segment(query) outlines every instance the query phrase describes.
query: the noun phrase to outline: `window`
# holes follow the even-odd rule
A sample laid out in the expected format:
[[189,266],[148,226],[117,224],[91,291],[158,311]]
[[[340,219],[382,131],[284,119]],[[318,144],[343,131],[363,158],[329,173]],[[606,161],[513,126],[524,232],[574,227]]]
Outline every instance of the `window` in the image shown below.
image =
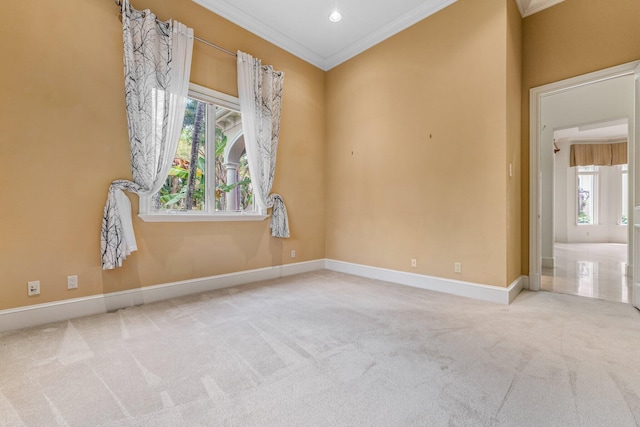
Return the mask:
[[577,166],[577,225],[589,225],[597,224],[597,209],[598,203],[597,199],[598,177],[599,171],[597,166]]
[[620,165],[621,174],[621,191],[620,204],[621,208],[620,210],[621,214],[620,215],[619,224],[624,225],[628,225],[628,164],[623,164],[625,165]]
[[150,197],[141,199],[140,216],[146,221],[192,221],[247,220],[263,219],[267,216],[257,211],[254,201],[242,129],[242,123],[238,99],[191,83],[189,92],[180,140],[168,177],[159,192]]

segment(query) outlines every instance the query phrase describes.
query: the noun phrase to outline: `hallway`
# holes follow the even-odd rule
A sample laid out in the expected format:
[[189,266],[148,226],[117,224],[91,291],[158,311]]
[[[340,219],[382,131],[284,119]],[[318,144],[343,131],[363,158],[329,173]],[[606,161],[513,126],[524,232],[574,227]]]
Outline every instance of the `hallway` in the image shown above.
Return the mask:
[[555,243],[555,269],[542,269],[541,290],[588,297],[617,302],[629,303],[631,296],[631,285],[625,274],[627,254],[627,245],[612,243]]

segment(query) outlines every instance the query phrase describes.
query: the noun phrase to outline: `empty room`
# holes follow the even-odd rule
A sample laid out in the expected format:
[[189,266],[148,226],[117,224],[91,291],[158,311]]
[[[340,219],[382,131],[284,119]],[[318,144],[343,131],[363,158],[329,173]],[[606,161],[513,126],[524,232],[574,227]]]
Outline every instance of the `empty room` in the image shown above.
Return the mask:
[[[640,418],[640,302],[640,184],[637,113],[640,97],[640,3],[627,0],[406,0],[398,1],[64,0],[3,3],[0,129],[3,187],[0,234],[0,426],[265,425],[454,425],[638,425]],[[614,278],[589,249],[604,243],[617,245]],[[571,154],[579,144],[613,153],[606,159]]]

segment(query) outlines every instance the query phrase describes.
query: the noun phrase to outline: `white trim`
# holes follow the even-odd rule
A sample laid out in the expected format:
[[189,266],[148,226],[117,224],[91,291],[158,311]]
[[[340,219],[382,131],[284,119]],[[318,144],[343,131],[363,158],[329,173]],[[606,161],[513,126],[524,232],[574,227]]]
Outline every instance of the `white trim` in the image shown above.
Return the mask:
[[327,71],[414,24],[434,14],[457,1],[458,0],[439,0],[435,2],[427,2],[399,17],[334,54],[328,57],[324,57],[262,21],[244,12],[227,1],[205,0],[192,0],[196,3],[283,49],[321,69]]
[[155,302],[186,295],[226,288],[243,284],[272,279],[324,269],[324,260],[311,261],[264,268],[176,282],[144,287],[137,289],[34,305],[0,311],[0,332],[35,326],[58,321],[108,312],[136,305]]
[[543,257],[541,259],[542,262],[541,263],[542,268],[554,268],[555,266],[555,257],[549,257],[551,258]]
[[570,145],[573,144],[583,144],[596,143],[594,144],[603,143],[613,143],[628,142],[628,136],[617,136],[609,138],[603,138],[593,137],[585,138],[587,137],[579,138],[561,138],[557,140],[557,143],[563,143],[565,142]]
[[[537,87],[530,89],[530,177],[529,241],[529,289],[536,291],[540,290],[541,262],[541,238],[540,215],[541,199],[540,184],[541,176],[540,153],[540,142],[539,138],[541,131],[540,127],[542,99],[547,96],[576,88],[582,86],[632,74],[640,62],[634,61],[625,64]],[[629,124],[630,141],[635,128],[635,123],[630,119]],[[633,159],[633,144],[630,144],[630,159]],[[633,246],[632,234],[630,232],[629,249]],[[632,162],[629,162],[630,170],[632,169]]]
[[217,214],[177,212],[178,213],[154,214],[140,214],[137,216],[146,222],[214,222],[235,221],[239,222],[248,221],[261,221],[270,216],[268,215],[253,213],[239,212],[235,213],[227,212]]
[[325,63],[325,58],[275,29],[261,21],[245,13],[229,3],[223,1],[207,0],[192,0],[196,3],[243,28],[306,61],[326,71],[324,67]]
[[523,18],[532,15],[545,9],[560,3],[565,0],[541,0],[537,1],[531,0],[516,0],[518,7]]
[[225,93],[221,92],[190,82],[189,85],[189,96],[205,102],[211,103],[238,112],[240,111],[239,98]]
[[4,310],[0,310],[0,333],[80,317],[115,311],[123,308],[165,300],[182,296],[204,292],[325,269],[414,287],[506,305],[511,303],[520,292],[529,285],[527,276],[521,276],[506,288],[460,281],[327,259],[317,260],[238,272],[182,281],[143,287],[142,288],[46,303]]
[[518,7],[520,13],[522,17],[524,17],[527,9],[527,4],[525,4],[525,2],[529,3],[529,0],[516,0],[516,3]]
[[434,14],[456,2],[458,0],[441,0],[436,3],[431,2],[427,2],[381,27],[355,42],[325,59],[323,70],[327,71],[354,57],[359,54],[424,19]]
[[378,280],[386,281],[428,290],[451,294],[500,304],[509,305],[523,288],[524,284],[523,275],[506,288],[499,287],[430,276],[352,263],[327,259],[325,265],[326,269]]
[[512,303],[522,290],[528,289],[528,276],[521,276],[515,280],[507,289],[509,296],[509,300],[508,304]]

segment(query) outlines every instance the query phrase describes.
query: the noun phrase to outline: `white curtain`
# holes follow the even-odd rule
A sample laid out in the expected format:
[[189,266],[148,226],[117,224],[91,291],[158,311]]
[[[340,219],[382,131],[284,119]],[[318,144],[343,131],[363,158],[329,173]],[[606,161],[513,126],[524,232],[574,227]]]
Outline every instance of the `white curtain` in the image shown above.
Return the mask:
[[124,259],[137,248],[132,222],[130,201],[122,190],[133,192],[141,196],[151,196],[160,189],[167,177],[178,143],[184,117],[189,80],[193,43],[193,30],[176,21],[159,22],[149,10],[137,11],[131,7],[128,0],[123,0],[122,10],[126,109],[130,144],[133,181],[117,180],[111,184],[104,210],[101,235],[102,269],[111,269],[121,266]]
[[259,208],[265,211],[273,206],[271,221],[272,236],[286,238],[290,237],[286,208],[281,195],[271,193],[275,170],[279,131],[284,73],[275,71],[271,66],[263,66],[260,60],[255,58],[248,54],[238,51],[237,57],[238,75],[238,88],[243,130],[248,163],[255,200]]

